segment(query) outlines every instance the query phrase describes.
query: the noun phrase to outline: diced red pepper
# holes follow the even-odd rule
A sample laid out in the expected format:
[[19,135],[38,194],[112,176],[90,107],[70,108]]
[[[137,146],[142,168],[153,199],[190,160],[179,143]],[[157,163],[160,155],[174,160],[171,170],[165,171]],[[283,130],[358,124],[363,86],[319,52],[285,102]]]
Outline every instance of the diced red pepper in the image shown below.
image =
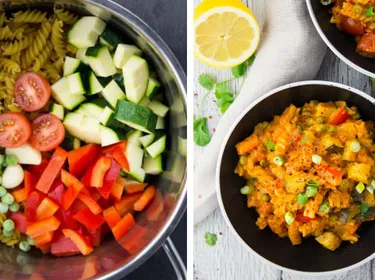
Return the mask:
[[98,258],[97,256],[91,256],[85,259],[85,266],[82,274],[80,279],[88,279],[94,276],[98,273],[99,269],[99,265]]
[[146,241],[145,234],[146,236],[147,230],[147,229],[141,226],[137,225],[135,225],[132,229],[131,231],[130,231],[120,240],[118,242],[121,246],[131,254],[136,254],[142,247]]
[[118,163],[121,167],[122,168],[127,172],[131,171],[130,170],[130,167],[129,162],[124,151],[119,148],[115,148],[112,154],[113,157]]
[[83,255],[88,255],[93,251],[93,247],[92,246],[84,236],[76,231],[69,229],[63,229],[62,231],[65,237],[67,237],[71,239],[73,243],[77,246]]
[[73,203],[84,186],[78,179],[69,173],[64,170],[61,170],[61,179],[64,185],[68,188],[66,192],[63,194],[62,205],[63,206],[65,210],[69,209],[72,204]]
[[121,216],[126,213],[133,210],[134,204],[141,197],[143,193],[139,192],[141,193],[127,194],[119,201],[115,201],[114,205]]
[[295,219],[297,222],[306,223],[311,221],[316,220],[316,218],[312,218],[304,216],[303,213],[299,213],[297,212]]
[[83,209],[87,209],[87,208],[86,204],[81,201],[80,199],[76,199],[73,203],[69,209],[70,209],[73,214],[77,213]]
[[109,170],[105,174],[102,188],[98,188],[99,193],[106,199],[108,199],[114,185],[120,173],[121,168],[119,164],[113,159],[111,159],[111,166]]
[[48,232],[54,231],[58,229],[60,225],[60,221],[53,216],[34,223],[27,226],[27,232],[26,230],[27,235],[28,235],[33,238]]
[[339,170],[329,166],[326,167],[326,168],[328,172],[332,174],[334,176],[340,178],[342,177],[342,172]]
[[95,230],[86,230],[87,234],[86,235],[89,239],[90,243],[95,247],[96,247],[100,246],[102,239],[102,228],[99,228]]
[[112,154],[114,150],[119,149],[123,152],[125,152],[127,145],[127,141],[123,141],[118,143],[117,143],[113,145],[106,147],[102,149],[102,154]]
[[163,213],[164,209],[164,200],[160,192],[157,189],[155,197],[153,201],[150,205],[146,210],[146,215],[148,220],[151,221],[157,221],[160,215]]
[[52,241],[54,234],[53,230],[52,232],[47,232],[43,234],[33,238],[34,241],[37,248],[39,248],[48,244]]
[[103,215],[105,220],[109,226],[111,228],[112,228],[121,220],[121,216],[119,214],[117,210],[114,206],[112,206],[107,209],[103,211]]
[[122,195],[124,190],[124,185],[126,181],[125,179],[120,176],[116,179],[115,185],[114,183],[111,193],[112,197],[117,201],[121,200]]
[[152,201],[155,195],[156,190],[155,186],[151,185],[151,186],[147,188],[140,198],[134,203],[134,210],[137,211],[143,211]]
[[51,253],[56,256],[69,256],[79,254],[80,252],[79,248],[74,244],[70,238],[66,237],[61,233],[59,233],[59,235],[53,242],[51,246]]
[[28,173],[29,171],[35,178],[39,179],[39,178],[43,173],[47,167],[49,163],[49,159],[43,157],[40,165],[29,165],[27,169],[28,169]]
[[345,108],[341,107],[342,108],[338,108],[332,115],[329,121],[329,124],[334,125],[339,125],[347,121],[349,117],[349,115],[346,111]]
[[38,220],[42,220],[46,218],[48,218],[54,215],[59,208],[59,205],[49,198],[47,197],[45,197],[40,204],[36,210],[36,219]]
[[131,213],[128,213],[112,228],[112,232],[116,240],[119,240],[125,236],[127,232],[129,232],[134,225],[135,225],[135,221],[133,216]]
[[24,188],[19,188],[13,191],[12,190],[12,194],[16,202],[20,203],[24,201],[26,201],[27,197],[26,189],[23,187]]
[[52,200],[60,205],[62,205],[62,201],[63,195],[65,191],[65,188],[63,184],[60,179],[57,179],[53,184],[48,194],[48,197],[52,199]]
[[35,175],[34,175],[26,170],[24,170],[24,185],[27,197],[31,192],[33,192],[35,190],[36,184],[37,179],[36,181]]
[[102,212],[102,208],[101,207],[91,196],[87,195],[81,193],[81,194],[78,195],[78,197],[90,210],[93,214],[99,214]]
[[27,223],[26,216],[24,213],[20,212],[9,212],[7,215],[8,218],[12,220],[15,224],[15,228],[19,231],[24,234],[26,234],[27,227]]
[[99,145],[92,144],[88,144],[88,145],[82,147],[71,151],[68,153],[68,157],[69,169],[70,173],[75,176],[78,177],[83,174],[89,164],[91,164],[98,156],[100,152],[101,148]]
[[98,190],[103,189],[103,188],[98,189],[94,188],[91,188],[90,190],[90,194],[93,199],[97,202],[102,198],[102,196],[99,192]]
[[93,169],[95,166],[96,162],[94,162],[90,165],[89,165],[86,172],[82,178],[82,182],[84,185],[84,186],[88,188],[91,187],[91,179],[93,171]]
[[99,159],[96,163],[92,171],[90,182],[90,186],[93,187],[99,188],[103,187],[104,177],[106,173],[110,168],[112,159],[108,157],[103,156],[99,158]]
[[39,180],[36,186],[36,189],[46,194],[47,194],[54,181],[60,172],[66,160],[67,156],[68,155],[66,151],[59,147],[57,147],[47,167],[44,171]]
[[27,221],[32,222],[34,222],[36,219],[36,210],[39,205],[44,198],[44,195],[43,195],[37,191],[33,191],[28,197],[26,201],[25,210]]
[[143,192],[145,188],[146,188],[148,184],[146,183],[142,183],[135,181],[131,180],[127,180],[124,186],[126,193],[130,193]]
[[96,215],[91,212],[88,208],[84,208],[86,209],[83,209],[76,214],[74,215],[74,219],[75,219],[86,227],[87,229],[92,230],[96,230],[101,226],[102,226],[105,221],[103,217],[100,215]]
[[65,210],[64,208],[60,207],[60,209],[56,212],[55,216],[60,220],[62,229],[63,228],[66,228],[77,229],[79,225],[78,225],[77,221],[73,218],[73,214],[72,214],[71,210]]

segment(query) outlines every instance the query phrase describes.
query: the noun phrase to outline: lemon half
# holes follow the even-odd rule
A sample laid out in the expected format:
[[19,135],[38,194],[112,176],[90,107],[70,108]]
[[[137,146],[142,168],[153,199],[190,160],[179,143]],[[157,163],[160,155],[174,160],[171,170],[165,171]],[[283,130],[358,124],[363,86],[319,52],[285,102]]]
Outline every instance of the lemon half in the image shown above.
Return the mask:
[[219,68],[229,68],[240,64],[250,57],[256,50],[258,46],[260,38],[260,31],[258,23],[253,14],[248,7],[238,0],[205,0],[195,9],[194,18],[195,25],[194,52],[198,60],[208,65]]

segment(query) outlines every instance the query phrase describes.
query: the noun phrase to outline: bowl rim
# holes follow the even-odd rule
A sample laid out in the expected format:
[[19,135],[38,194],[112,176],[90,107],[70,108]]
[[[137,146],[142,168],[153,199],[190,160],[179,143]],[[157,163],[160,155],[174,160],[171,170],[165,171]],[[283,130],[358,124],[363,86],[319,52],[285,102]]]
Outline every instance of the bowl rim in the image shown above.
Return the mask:
[[[176,82],[184,93],[181,96],[184,106],[186,114],[187,112],[187,102],[186,98],[187,92],[187,81],[186,74],[177,58],[159,34],[140,18],[128,9],[115,2],[112,0],[81,0],[83,1],[111,12],[124,19],[132,26],[138,30],[151,45],[157,48],[161,55],[161,56],[169,66],[174,75]],[[181,193],[174,210],[164,225],[148,244],[127,263],[112,270],[94,276],[94,279],[118,279],[119,277],[123,277],[129,274],[141,265],[159,250],[169,236],[173,232],[186,210],[187,204],[187,169],[185,169],[184,177],[181,182]]]
[[262,261],[280,270],[303,276],[330,276],[338,273],[347,272],[364,264],[375,258],[375,252],[366,258],[352,265],[342,268],[323,272],[317,271],[313,271],[313,272],[297,270],[282,266],[271,261],[262,256],[248,245],[237,232],[230,220],[226,212],[223,202],[221,194],[220,175],[220,171],[225,148],[230,137],[240,121],[242,120],[244,116],[258,104],[265,99],[281,91],[291,88],[309,85],[318,85],[329,86],[338,88],[348,90],[355,94],[359,95],[375,105],[375,99],[369,95],[359,90],[343,84],[333,82],[318,80],[308,80],[288,84],[277,88],[271,91],[252,102],[233,123],[229,129],[225,137],[219,152],[219,157],[217,162],[215,180],[217,197],[220,209],[227,225],[230,229],[232,233],[249,252],[256,256]]
[[366,75],[370,77],[375,78],[375,73],[373,73],[359,66],[348,59],[337,50],[331,43],[321,28],[317,20],[314,12],[312,7],[311,0],[306,0],[306,2],[310,16],[311,19],[314,25],[320,36],[328,47],[329,47],[331,51],[345,63],[349,66],[365,75]]

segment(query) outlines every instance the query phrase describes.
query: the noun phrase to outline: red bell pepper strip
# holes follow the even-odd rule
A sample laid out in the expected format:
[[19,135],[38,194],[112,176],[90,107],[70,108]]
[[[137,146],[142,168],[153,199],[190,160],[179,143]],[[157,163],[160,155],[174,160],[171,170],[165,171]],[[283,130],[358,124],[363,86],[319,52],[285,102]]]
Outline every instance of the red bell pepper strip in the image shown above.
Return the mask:
[[57,238],[52,242],[51,249],[51,253],[55,256],[68,256],[75,255],[80,253],[80,251],[76,245],[74,244],[70,238],[66,237],[61,233],[59,231]]
[[106,199],[108,199],[114,185],[120,173],[121,168],[119,164],[113,159],[111,159],[111,166],[109,170],[105,174],[102,188],[98,188],[99,193]]
[[114,205],[121,216],[126,213],[133,210],[134,203],[141,197],[143,193],[139,192],[141,193],[127,194],[119,201],[115,201]]
[[346,122],[349,117],[349,115],[344,108],[340,107],[342,108],[338,108],[332,115],[329,121],[329,124],[334,125],[339,125],[345,122]]
[[131,213],[127,213],[112,229],[112,232],[116,240],[119,240],[125,236],[127,232],[129,232],[134,225],[136,224],[133,216]]
[[96,230],[100,227],[102,226],[105,221],[103,217],[100,215],[96,215],[91,212],[88,208],[85,208],[81,210],[73,216],[77,221],[84,225],[87,229],[92,230]]
[[90,182],[90,186],[93,187],[99,188],[103,187],[103,185],[104,177],[106,173],[110,168],[112,159],[108,157],[103,156],[99,158],[99,159],[96,163],[92,171]]
[[33,191],[28,197],[26,201],[25,209],[26,217],[28,222],[34,222],[36,219],[36,210],[39,205],[44,198],[44,195],[43,195],[37,191]]
[[146,188],[148,184],[146,183],[142,183],[135,181],[131,180],[127,180],[124,185],[124,186],[126,193],[130,193],[143,192],[145,188]]
[[28,235],[33,238],[48,232],[54,231],[58,229],[60,225],[60,221],[56,218],[53,216],[34,223],[27,226],[27,232],[26,230],[27,235]]
[[35,175],[34,175],[26,170],[24,170],[24,185],[27,197],[33,190],[34,192],[36,185],[36,180]]
[[88,238],[91,244],[95,247],[96,247],[100,246],[102,239],[102,228],[98,228],[97,230],[86,230],[87,234],[86,235]]
[[117,201],[121,200],[122,195],[124,190],[124,185],[126,182],[126,180],[120,176],[116,179],[116,181],[111,191],[111,194],[113,198]]
[[75,219],[73,217],[71,210],[65,210],[64,208],[60,207],[58,211],[56,212],[55,216],[61,223],[61,227],[64,228],[76,229],[80,226],[79,225]]
[[155,195],[156,190],[155,186],[151,185],[153,186],[148,187],[142,195],[134,204],[134,210],[137,211],[143,211],[152,201]]
[[60,179],[57,179],[53,184],[48,194],[48,197],[52,199],[52,200],[60,205],[62,205],[62,201],[63,195],[65,191],[65,188],[63,184]]
[[136,254],[142,247],[147,240],[146,240],[145,236],[147,232],[147,228],[137,225],[135,225],[122,239],[117,242],[126,250],[131,254]]
[[27,197],[26,189],[24,188],[19,188],[17,189],[13,191],[12,190],[12,194],[16,202],[20,203],[24,201],[26,201]]
[[86,173],[82,177],[82,182],[84,185],[84,186],[88,188],[91,187],[91,179],[93,171],[93,169],[95,166],[96,162],[93,162],[87,169]]
[[341,178],[342,176],[342,172],[339,170],[329,166],[326,167],[326,168],[328,172],[332,174],[335,177]]
[[302,213],[299,213],[297,212],[295,220],[298,222],[305,223],[316,220],[316,218],[312,218],[304,216]]
[[150,205],[146,210],[146,214],[148,221],[157,221],[160,215],[163,213],[164,209],[164,200],[160,192],[160,191],[157,190],[155,196],[152,203]]
[[35,178],[39,179],[40,177],[43,173],[47,167],[49,163],[49,159],[43,157],[40,165],[29,165],[27,169],[28,169],[28,173],[29,171]]
[[94,188],[91,188],[90,192],[90,196],[97,202],[102,198],[102,196],[99,192],[98,190],[104,189],[102,188],[98,189]]
[[84,186],[78,179],[66,171],[65,170],[61,170],[61,179],[64,185],[68,188],[66,192],[63,195],[62,201],[62,205],[65,210],[69,209],[72,204],[73,203]]
[[101,148],[99,145],[92,144],[88,144],[88,145],[82,147],[68,152],[68,156],[69,170],[71,174],[77,177],[78,177],[83,174],[83,172],[88,168],[86,167],[97,158],[100,152]]
[[69,229],[62,229],[64,236],[70,238],[72,241],[79,249],[83,255],[88,255],[93,251],[93,247],[92,246],[84,236],[76,231]]
[[15,228],[19,231],[24,234],[26,234],[27,227],[27,223],[26,216],[24,213],[20,212],[9,212],[7,215],[8,218],[12,220],[15,224]]
[[90,196],[81,193],[81,194],[78,195],[78,198],[89,208],[92,213],[96,215],[101,213],[103,211],[100,205]]
[[113,145],[106,147],[102,149],[102,154],[112,154],[114,150],[118,149],[118,148],[123,152],[125,152],[127,145],[127,141],[124,141],[117,143]]
[[119,148],[116,148],[112,153],[113,158],[115,159],[124,171],[129,172],[130,170],[130,166],[128,160],[124,151]]
[[117,210],[114,206],[112,206],[103,211],[103,215],[105,220],[109,226],[111,228],[112,228],[121,220],[121,216],[119,214]]
[[47,232],[43,234],[33,238],[34,241],[37,248],[39,248],[48,244],[52,241],[54,234],[53,230],[52,232]]
[[46,194],[47,194],[54,181],[60,172],[66,160],[67,156],[67,152],[61,148],[57,147],[47,167],[41,176],[36,186],[36,189]]
[[59,208],[59,205],[56,203],[51,199],[47,197],[45,198],[44,198],[36,210],[36,220],[42,220],[46,218],[48,218],[54,215]]

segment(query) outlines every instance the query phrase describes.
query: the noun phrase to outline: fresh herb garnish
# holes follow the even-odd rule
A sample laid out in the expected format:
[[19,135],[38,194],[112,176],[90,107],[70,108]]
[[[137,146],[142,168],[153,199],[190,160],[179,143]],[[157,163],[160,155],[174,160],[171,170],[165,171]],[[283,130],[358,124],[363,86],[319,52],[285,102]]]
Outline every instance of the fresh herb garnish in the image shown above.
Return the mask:
[[232,68],[232,73],[234,77],[239,78],[243,76],[244,75],[245,75],[247,68],[247,61],[243,63]]
[[194,120],[194,142],[199,146],[204,146],[208,144],[210,142],[211,138],[209,134],[208,135],[207,122],[207,118],[202,118]]
[[228,92],[219,93],[217,90],[215,93],[215,95],[217,99],[216,104],[217,106],[220,110],[223,115],[225,112],[233,102],[234,100],[232,93]]
[[207,232],[205,235],[205,241],[207,245],[212,246],[216,245],[217,237],[217,235],[212,233]]
[[206,74],[201,74],[199,77],[199,82],[201,86],[209,90],[213,89],[216,83],[213,78]]

